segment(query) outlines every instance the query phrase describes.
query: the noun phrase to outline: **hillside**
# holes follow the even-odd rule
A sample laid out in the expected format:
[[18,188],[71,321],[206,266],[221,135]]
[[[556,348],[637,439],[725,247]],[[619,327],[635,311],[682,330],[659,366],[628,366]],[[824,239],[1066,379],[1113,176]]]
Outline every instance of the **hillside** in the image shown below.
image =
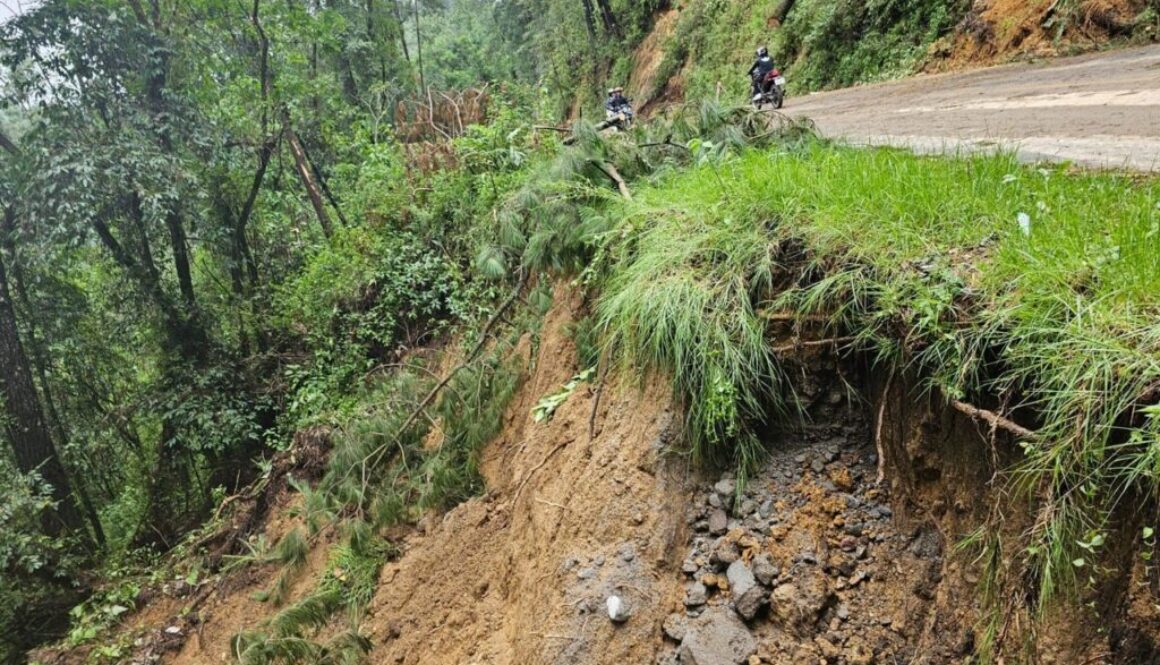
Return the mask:
[[801,93],[899,77],[910,74],[990,65],[1021,59],[1049,57],[1105,48],[1109,45],[1152,42],[1160,29],[1157,8],[1145,0],[1102,0],[1059,2],[1051,0],[1015,1],[998,0],[829,3],[812,0],[750,0],[728,3],[688,0],[661,12],[634,54],[628,90],[648,108],[677,101],[722,97],[739,98],[748,85],[744,75],[757,45],[768,45],[775,60],[787,69],[791,92]]
[[[800,92],[979,63],[1150,40],[1156,12],[1144,3],[1090,2],[626,2],[622,0],[392,3],[45,0],[0,26],[0,210],[0,425],[0,661],[51,665],[239,663],[245,665],[461,664],[854,665],[909,663],[1123,665],[1160,662],[1156,522],[1160,509],[1160,182],[1152,175],[1032,161],[1002,150],[959,156],[851,146],[821,135],[811,120],[737,105],[750,42],[766,35]],[[629,80],[643,117],[622,132],[584,120],[608,80]]]

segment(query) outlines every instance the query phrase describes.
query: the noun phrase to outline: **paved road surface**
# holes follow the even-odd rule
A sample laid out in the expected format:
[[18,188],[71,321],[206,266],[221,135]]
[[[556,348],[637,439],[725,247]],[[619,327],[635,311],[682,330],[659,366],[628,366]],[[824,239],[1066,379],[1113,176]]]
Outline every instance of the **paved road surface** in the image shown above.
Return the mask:
[[812,118],[824,134],[862,144],[900,145],[922,152],[1009,148],[1030,160],[1068,160],[1088,166],[1160,171],[1160,45],[1049,61],[1043,63],[1011,65],[965,72],[917,77],[897,82],[864,86],[787,100],[785,113]]

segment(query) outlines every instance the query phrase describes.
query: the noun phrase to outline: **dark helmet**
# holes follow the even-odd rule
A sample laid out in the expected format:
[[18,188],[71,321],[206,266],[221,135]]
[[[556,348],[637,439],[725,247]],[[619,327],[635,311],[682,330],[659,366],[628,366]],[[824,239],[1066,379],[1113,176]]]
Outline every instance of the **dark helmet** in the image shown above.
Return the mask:
[[756,54],[759,58],[768,56],[768,49],[764,46],[757,48]]

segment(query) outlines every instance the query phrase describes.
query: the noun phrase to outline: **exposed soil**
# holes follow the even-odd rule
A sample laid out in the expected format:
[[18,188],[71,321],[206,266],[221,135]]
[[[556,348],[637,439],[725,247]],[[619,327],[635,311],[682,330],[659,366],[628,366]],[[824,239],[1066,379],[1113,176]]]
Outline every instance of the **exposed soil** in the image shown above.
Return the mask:
[[1136,28],[1134,21],[1146,7],[1146,0],[1082,0],[1073,15],[1068,14],[1068,4],[1049,0],[976,0],[971,10],[951,35],[935,46],[927,66],[932,71],[1000,63],[1027,57],[1047,57],[1098,48],[1113,39],[1131,34]]

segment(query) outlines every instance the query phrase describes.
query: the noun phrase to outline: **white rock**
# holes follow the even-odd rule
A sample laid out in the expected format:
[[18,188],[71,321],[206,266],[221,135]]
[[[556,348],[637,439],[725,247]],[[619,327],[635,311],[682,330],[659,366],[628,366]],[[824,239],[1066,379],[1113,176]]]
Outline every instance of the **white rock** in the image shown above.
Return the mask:
[[628,619],[630,615],[629,609],[626,603],[620,596],[612,595],[607,598],[606,603],[608,613],[610,620],[616,623],[622,623]]

